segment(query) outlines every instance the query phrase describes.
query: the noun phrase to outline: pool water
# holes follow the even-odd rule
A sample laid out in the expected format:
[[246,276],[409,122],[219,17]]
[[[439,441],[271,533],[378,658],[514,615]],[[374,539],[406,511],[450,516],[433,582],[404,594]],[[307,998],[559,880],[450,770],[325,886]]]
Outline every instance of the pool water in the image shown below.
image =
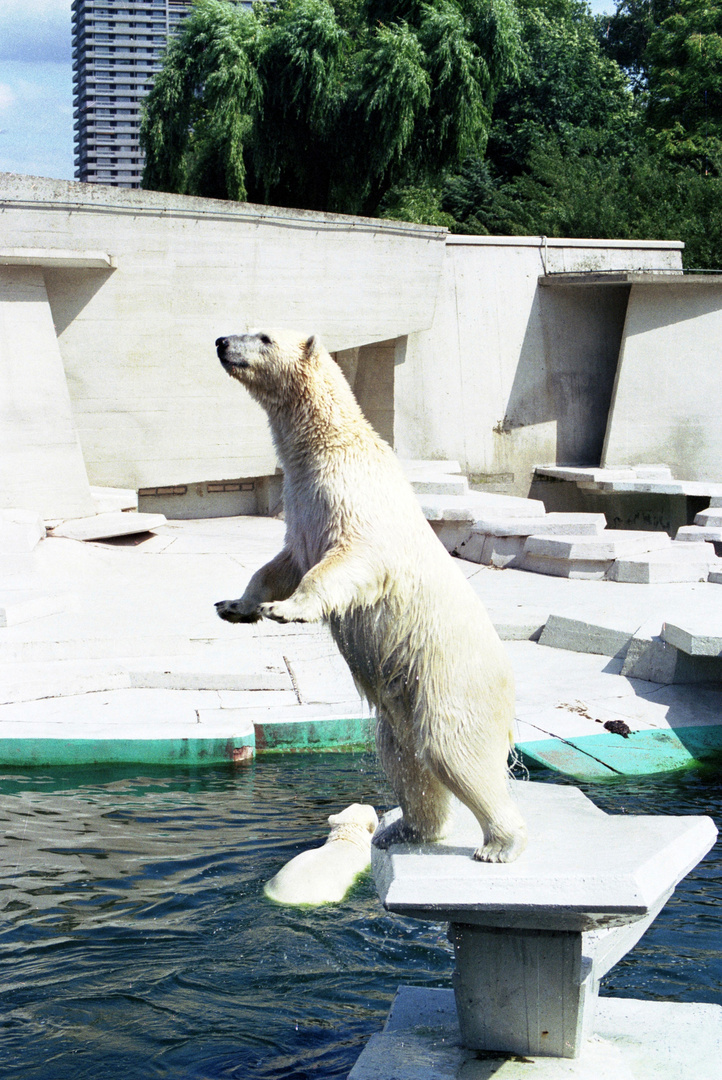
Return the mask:
[[[393,802],[371,754],[265,757],[246,767],[188,771],[155,769],[148,776],[123,768],[6,773],[0,777],[0,811],[5,839],[2,866],[0,1076],[28,1080],[121,1080],[250,1078],[342,1080],[372,1034],[381,1027],[398,983],[448,988],[453,956],[443,927],[385,914],[367,876],[343,905],[305,911],[275,906],[264,899],[261,886],[294,854],[325,839],[327,815],[355,801],[368,801],[383,811]],[[722,854],[719,844],[684,882],[637,947],[615,967],[602,985],[607,995],[722,1003],[722,946],[718,915],[722,892]],[[722,820],[722,780],[711,772],[693,771],[660,778],[580,785],[605,811],[634,813],[705,813]],[[531,778],[560,783],[560,778],[536,769]]]

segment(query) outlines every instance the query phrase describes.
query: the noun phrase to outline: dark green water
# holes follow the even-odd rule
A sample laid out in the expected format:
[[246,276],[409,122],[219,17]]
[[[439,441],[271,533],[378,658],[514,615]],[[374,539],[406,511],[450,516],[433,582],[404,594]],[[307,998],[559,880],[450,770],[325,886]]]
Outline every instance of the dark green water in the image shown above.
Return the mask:
[[[390,916],[383,912],[369,879],[362,882],[343,906],[307,911],[275,907],[263,899],[262,884],[293,854],[324,839],[327,815],[354,801],[369,801],[382,811],[392,803],[371,754],[264,757],[248,768],[136,775],[129,769],[40,772],[0,775],[0,811],[5,839],[2,866],[0,1076],[21,1080],[176,1080],[344,1078],[371,1034],[380,1028],[398,983],[449,987],[452,956],[444,928]],[[722,854],[719,845],[682,885],[642,941],[604,980],[605,994],[722,1004],[722,942],[718,918],[722,891]],[[690,772],[677,776],[583,787],[606,811],[634,813],[706,813],[722,821],[722,781],[712,773]],[[532,779],[560,780],[537,771]]]

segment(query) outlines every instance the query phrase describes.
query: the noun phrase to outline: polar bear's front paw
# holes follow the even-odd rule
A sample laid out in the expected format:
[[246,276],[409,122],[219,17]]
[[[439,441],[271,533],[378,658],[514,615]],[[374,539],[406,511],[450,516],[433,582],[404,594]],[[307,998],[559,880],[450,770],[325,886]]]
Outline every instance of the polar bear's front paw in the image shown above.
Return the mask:
[[402,816],[387,825],[380,826],[373,835],[372,842],[373,846],[384,851],[394,844],[419,842],[421,838],[418,832],[408,825]]
[[527,839],[525,830],[506,836],[492,835],[474,852],[474,859],[481,862],[505,863],[514,861],[526,847]]
[[253,623],[259,621],[261,617],[258,607],[247,602],[241,599],[221,601],[215,604],[216,612],[221,619],[234,623]]
[[317,621],[320,617],[309,604],[300,602],[292,597],[283,601],[266,602],[259,605],[258,610],[261,616],[281,623],[298,622],[302,623]]

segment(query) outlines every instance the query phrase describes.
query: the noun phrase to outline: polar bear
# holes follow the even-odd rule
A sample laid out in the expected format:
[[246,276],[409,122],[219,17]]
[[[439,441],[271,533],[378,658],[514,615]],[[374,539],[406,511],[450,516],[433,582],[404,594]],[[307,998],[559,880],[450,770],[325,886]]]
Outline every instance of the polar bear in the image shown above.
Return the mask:
[[279,871],[264,887],[264,894],[274,902],[290,905],[315,905],[341,902],[356,880],[370,866],[371,838],[378,825],[378,819],[374,809],[371,805],[354,803],[339,813],[328,817],[331,831],[323,846],[301,852],[282,867]]
[[507,862],[516,858],[526,845],[526,825],[508,789],[507,762],[513,736],[514,683],[510,664],[483,605],[428,524],[394,454],[366,420],[341,371],[316,338],[276,330],[217,338],[216,351],[225,371],[240,382],[265,409],[284,475],[285,539],[283,550],[252,576],[241,598],[217,602],[218,616],[232,622],[253,622],[263,617],[284,623],[326,621],[359,689],[377,710],[376,741],[379,758],[403,812],[397,822],[374,836],[374,845],[434,840],[445,835],[452,793],[475,814],[484,836],[473,856],[480,861]]

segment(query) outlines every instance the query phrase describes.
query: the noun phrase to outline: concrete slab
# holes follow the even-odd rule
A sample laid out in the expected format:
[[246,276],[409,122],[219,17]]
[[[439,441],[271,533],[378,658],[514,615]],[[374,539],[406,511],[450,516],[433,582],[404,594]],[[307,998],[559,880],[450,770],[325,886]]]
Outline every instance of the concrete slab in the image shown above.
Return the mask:
[[695,624],[691,621],[684,624],[677,624],[666,621],[662,628],[661,636],[664,641],[691,656],[722,657],[722,615],[717,619],[708,621],[707,625]]
[[694,524],[703,527],[722,528],[722,507],[711,507],[706,510],[700,511],[695,515]]
[[575,558],[554,558],[533,554],[525,550],[519,560],[519,565],[522,570],[554,577],[584,580],[605,580],[613,564],[613,559],[602,560]]
[[606,529],[606,520],[603,513],[571,513],[551,512],[541,517],[519,518],[492,515],[481,517],[475,521],[472,532],[501,537],[540,535],[598,535]]
[[639,555],[628,556],[616,560],[609,573],[609,580],[647,584],[652,582],[665,583],[692,581],[706,581],[711,569],[722,563],[717,559],[713,544],[703,542],[697,543],[674,541],[664,549]]
[[649,552],[667,547],[672,542],[666,533],[660,533],[620,530],[607,530],[599,535],[553,536],[533,535],[528,538],[525,548],[525,554],[551,559],[612,560],[643,552]]
[[676,541],[687,542],[701,542],[722,543],[722,527],[710,526],[693,525],[689,526],[683,526],[678,529],[675,538]]
[[722,1051],[722,1008],[716,1005],[605,998],[598,999],[594,1034],[587,1039],[578,1059],[565,1059],[511,1055],[466,1050],[461,1045],[453,990],[400,986],[382,1033],[374,1035],[350,1072],[348,1080],[546,1080],[710,1080],[714,1080]]
[[52,529],[52,536],[75,540],[90,541],[132,535],[152,530],[166,524],[166,516],[159,514],[127,513],[122,512],[110,512],[96,515],[92,517],[66,520]]
[[612,614],[605,615],[602,622],[598,616],[592,621],[570,618],[552,614],[547,621],[539,639],[539,644],[554,648],[583,653],[593,653],[620,658],[624,656],[638,627],[637,621],[624,616],[616,617]]
[[444,475],[439,473],[426,476],[419,474],[410,477],[410,482],[413,489],[418,495],[425,494],[452,495],[465,496],[469,491],[467,477],[459,475]]
[[708,582],[716,584],[722,584],[722,570],[710,570],[708,577]]
[[[457,803],[453,828],[447,838],[427,844],[393,843],[387,851],[372,846],[372,870],[379,897],[387,910],[409,917],[493,927],[586,931],[627,922],[652,912],[713,846],[718,833],[711,817],[612,815],[604,813],[578,789],[566,786],[512,781],[511,792],[528,824],[529,845],[512,864],[481,864],[471,858],[483,835],[470,810]],[[383,817],[386,825],[402,814],[398,808]]]

